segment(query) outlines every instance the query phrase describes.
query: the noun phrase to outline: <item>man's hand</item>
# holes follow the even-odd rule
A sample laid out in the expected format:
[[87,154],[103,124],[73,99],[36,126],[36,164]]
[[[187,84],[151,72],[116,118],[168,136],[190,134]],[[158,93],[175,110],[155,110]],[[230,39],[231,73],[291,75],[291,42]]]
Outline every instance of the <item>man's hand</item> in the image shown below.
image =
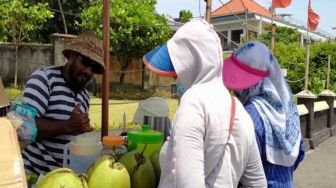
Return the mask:
[[66,134],[79,134],[92,131],[93,129],[90,125],[90,120],[87,113],[80,112],[80,108],[81,104],[80,103],[75,106],[75,107],[72,112],[70,118],[66,120],[52,120],[44,118],[36,118],[36,123],[38,130],[38,134],[37,136],[41,139],[46,139]]
[[71,133],[78,134],[91,131],[94,129],[90,126],[90,120],[87,113],[83,113],[80,109],[81,103],[78,103],[73,110],[71,116],[68,121],[69,125],[69,129],[68,127],[69,133]]

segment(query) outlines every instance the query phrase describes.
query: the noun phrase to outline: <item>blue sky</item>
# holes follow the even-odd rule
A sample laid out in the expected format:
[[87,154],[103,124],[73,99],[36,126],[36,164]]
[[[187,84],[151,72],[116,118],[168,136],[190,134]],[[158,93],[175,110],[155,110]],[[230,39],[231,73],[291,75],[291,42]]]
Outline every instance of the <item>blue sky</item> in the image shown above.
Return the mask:
[[[167,14],[173,17],[178,17],[179,11],[184,9],[192,11],[194,16],[204,15],[205,11],[205,4],[204,0],[157,0],[157,12],[163,14]],[[318,28],[328,32],[336,37],[336,30],[333,30],[332,27],[336,27],[336,0],[311,0],[312,7],[314,11],[320,15],[320,23]],[[275,13],[284,13],[293,14],[292,18],[302,21],[302,23],[306,25],[307,19],[307,14],[308,0],[293,0],[290,6],[284,9],[277,8]],[[228,3],[228,0],[212,0],[212,10],[214,10],[222,5],[220,1],[224,3]],[[271,4],[271,0],[255,0],[256,2],[265,7],[269,7]]]

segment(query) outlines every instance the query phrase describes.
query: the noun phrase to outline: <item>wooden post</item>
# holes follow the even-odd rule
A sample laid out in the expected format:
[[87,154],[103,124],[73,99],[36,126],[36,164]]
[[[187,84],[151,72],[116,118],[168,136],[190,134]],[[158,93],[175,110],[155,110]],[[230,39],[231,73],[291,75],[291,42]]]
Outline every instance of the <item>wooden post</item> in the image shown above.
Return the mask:
[[272,31],[271,36],[271,51],[274,52],[275,44],[275,38],[276,28],[276,24],[272,23],[271,30]]
[[274,23],[275,9],[274,7],[272,10],[271,25],[271,50],[274,54],[275,44],[275,38],[276,28],[276,24]]
[[309,73],[309,64],[310,48],[310,43],[309,34],[307,30],[307,43],[306,56],[305,71],[305,81],[304,90],[308,90]]
[[102,111],[101,138],[104,136],[108,135],[108,118],[109,110],[108,106],[109,102],[109,74],[110,54],[109,50],[110,42],[110,35],[109,31],[110,25],[110,12],[109,14],[110,8],[110,1],[108,0],[104,0],[103,5],[103,45],[104,57],[105,71],[103,75],[102,86]]
[[331,59],[331,55],[328,55],[328,62],[327,77],[327,82],[326,89],[329,90],[329,88],[330,84],[329,86],[330,80],[330,67]]
[[246,41],[244,42],[247,42],[249,37],[248,34],[248,22],[247,19],[248,21],[247,14],[248,13],[246,7],[245,9],[245,39]]
[[207,23],[211,23],[211,14],[212,0],[205,0],[206,2],[206,20],[209,22]]

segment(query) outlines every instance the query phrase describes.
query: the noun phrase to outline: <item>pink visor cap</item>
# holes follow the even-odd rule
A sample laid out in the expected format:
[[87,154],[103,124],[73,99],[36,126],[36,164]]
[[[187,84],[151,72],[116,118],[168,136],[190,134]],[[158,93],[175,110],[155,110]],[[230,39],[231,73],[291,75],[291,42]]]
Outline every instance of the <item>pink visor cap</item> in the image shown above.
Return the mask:
[[260,80],[269,75],[269,71],[265,71],[259,70],[248,65],[244,63],[238,59],[232,54],[231,56],[224,60],[223,71],[222,70],[223,81],[226,87],[231,90],[241,90],[246,89],[257,84]]

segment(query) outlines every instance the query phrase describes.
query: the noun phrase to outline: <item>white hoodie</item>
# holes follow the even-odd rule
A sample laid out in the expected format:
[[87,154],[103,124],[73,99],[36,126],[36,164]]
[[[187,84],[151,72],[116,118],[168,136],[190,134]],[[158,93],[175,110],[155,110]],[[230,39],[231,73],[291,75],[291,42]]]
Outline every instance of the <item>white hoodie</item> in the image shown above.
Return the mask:
[[213,28],[203,20],[198,20],[187,23],[177,31],[177,33],[167,43],[169,54],[178,77],[184,85],[187,90],[183,96],[172,123],[173,126],[170,138],[165,143],[160,154],[161,177],[159,187],[163,188],[184,187],[188,188],[209,187],[237,187],[239,182],[245,187],[266,187],[267,185],[255,138],[254,128],[251,118],[244,109],[240,102],[236,99],[236,113],[232,132],[229,140],[227,144],[230,117],[231,113],[231,98],[229,92],[224,86],[221,75],[222,63],[222,49],[220,44],[220,40]]

